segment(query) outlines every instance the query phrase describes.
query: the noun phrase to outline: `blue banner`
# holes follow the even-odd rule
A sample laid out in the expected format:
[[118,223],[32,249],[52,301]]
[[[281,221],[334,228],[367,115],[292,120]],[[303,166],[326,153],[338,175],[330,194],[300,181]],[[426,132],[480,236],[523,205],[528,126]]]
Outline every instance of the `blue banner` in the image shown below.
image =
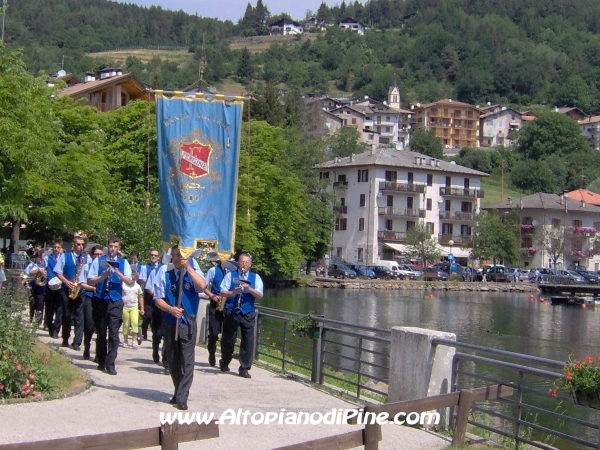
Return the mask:
[[156,91],[157,115],[157,142],[163,247],[168,247],[172,241],[179,242],[183,255],[187,257],[198,248],[216,252],[223,258],[229,257],[234,251],[236,198],[243,97],[237,97],[227,102],[221,94],[209,100],[199,94],[185,98],[180,91],[170,98]]

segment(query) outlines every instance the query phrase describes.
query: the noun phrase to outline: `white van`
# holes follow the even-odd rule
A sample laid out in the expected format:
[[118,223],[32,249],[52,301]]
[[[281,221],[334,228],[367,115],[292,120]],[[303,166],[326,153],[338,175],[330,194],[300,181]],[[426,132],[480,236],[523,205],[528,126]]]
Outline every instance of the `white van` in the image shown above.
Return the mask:
[[384,260],[379,260],[376,265],[386,267],[390,269],[390,271],[396,278],[401,279],[408,278],[409,274],[406,270],[402,270],[398,262],[394,261]]

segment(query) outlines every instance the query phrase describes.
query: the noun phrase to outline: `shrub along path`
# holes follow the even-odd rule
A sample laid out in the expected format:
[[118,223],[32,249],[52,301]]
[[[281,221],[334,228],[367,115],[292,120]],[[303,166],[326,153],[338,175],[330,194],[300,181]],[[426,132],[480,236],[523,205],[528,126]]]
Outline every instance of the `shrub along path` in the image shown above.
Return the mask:
[[[93,362],[82,360],[81,353],[66,348],[67,353],[72,356],[74,364],[86,370],[95,385],[80,395],[60,400],[0,406],[0,422],[3,430],[0,434],[0,443],[14,443],[113,432],[159,426],[159,413],[178,411],[167,403],[172,393],[171,378],[163,374],[163,369],[152,362],[150,343],[146,340],[138,350],[120,348],[116,368],[118,375],[113,376],[97,371]],[[207,364],[208,353],[204,348],[196,347],[196,370],[188,404],[190,412],[212,412],[217,416],[228,409],[246,409],[252,412],[298,412],[302,411],[328,413],[334,408],[356,408],[352,404],[275,373],[256,367],[251,370],[252,379],[244,379],[237,376],[238,362],[233,360],[230,373],[223,373]],[[182,448],[211,449],[217,445],[222,449],[264,450],[355,430],[357,426],[345,425],[233,425],[221,424],[219,440],[208,440],[182,444]],[[448,447],[450,441],[437,435],[409,427],[386,425],[382,427],[383,439],[380,449],[442,449]],[[56,342],[41,333],[39,338],[45,342]]]

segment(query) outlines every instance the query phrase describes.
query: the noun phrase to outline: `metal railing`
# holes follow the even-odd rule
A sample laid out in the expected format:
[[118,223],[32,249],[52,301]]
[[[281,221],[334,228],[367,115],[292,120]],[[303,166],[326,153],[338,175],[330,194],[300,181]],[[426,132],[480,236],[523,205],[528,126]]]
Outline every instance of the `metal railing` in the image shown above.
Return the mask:
[[549,396],[549,392],[552,382],[561,377],[562,373],[551,371],[555,369],[562,370],[564,362],[442,339],[434,339],[433,344],[452,346],[465,351],[472,351],[474,354],[457,351],[453,360],[452,377],[452,392],[495,383],[514,388],[513,396],[498,400],[498,407],[493,409],[484,404],[472,406],[473,417],[468,423],[488,433],[493,433],[514,444],[515,449],[523,448],[521,444],[548,450],[559,448],[575,448],[572,444],[578,444],[584,447],[600,448],[598,417],[592,423],[590,410],[575,405],[572,398],[561,395],[555,399]]
[[390,230],[382,230],[378,231],[377,236],[379,240],[394,241],[399,241],[397,242],[405,241],[407,237],[407,232],[403,232]]
[[477,198],[484,198],[484,191],[480,189],[461,188],[445,186],[446,187],[440,187],[440,195],[445,196],[449,196]]
[[439,218],[443,220],[471,221],[477,221],[477,215],[478,214],[474,213],[455,211],[439,211]]
[[379,191],[394,191],[414,193],[425,193],[425,185],[417,183],[405,183],[393,181],[380,181],[379,184]]
[[305,315],[260,306],[257,310],[255,358],[276,364],[283,372],[293,372],[306,376],[310,375],[311,382],[322,384],[329,384],[344,388],[347,394],[357,397],[374,397],[387,398],[387,389],[378,388],[378,383],[388,384],[391,329],[363,326],[317,316],[312,317],[319,323],[319,336],[313,339],[302,337],[291,331],[288,323],[291,319]]
[[387,207],[378,207],[378,215],[397,216],[408,217],[421,218],[425,218],[426,210],[422,209],[400,208],[391,207],[385,206]]

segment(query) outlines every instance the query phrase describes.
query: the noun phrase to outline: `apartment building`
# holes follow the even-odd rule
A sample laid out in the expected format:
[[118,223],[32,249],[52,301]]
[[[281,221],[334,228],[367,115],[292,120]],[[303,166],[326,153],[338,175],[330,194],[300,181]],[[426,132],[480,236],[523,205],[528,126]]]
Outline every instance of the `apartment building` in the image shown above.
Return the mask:
[[521,113],[513,109],[499,105],[491,105],[481,109],[483,114],[480,117],[480,147],[493,147],[498,146],[509,147],[515,143],[515,134],[521,127],[523,122],[521,118]]
[[600,150],[600,116],[591,116],[591,117],[580,120],[579,123],[582,133],[585,137],[590,147],[596,150]]
[[330,186],[335,195],[335,227],[333,233],[333,254],[346,260],[372,264],[378,260],[393,260],[406,254],[405,242],[408,230],[421,220],[437,239],[443,254],[453,253],[459,262],[465,264],[469,256],[468,246],[472,238],[472,232],[484,193],[481,188],[481,180],[485,173],[413,152],[374,147],[367,152],[326,162],[318,166],[320,177],[331,181]]
[[600,207],[586,202],[572,199],[577,193],[573,191],[565,196],[546,193],[538,193],[517,199],[512,199],[486,207],[483,209],[500,213],[514,211],[519,219],[520,246],[521,260],[519,266],[526,268],[553,267],[555,259],[558,269],[570,269],[579,266],[592,270],[600,270],[600,245],[594,241],[600,226]]
[[456,101],[452,99],[445,99],[424,105],[419,103],[411,105],[411,111],[413,111],[415,116],[415,128],[424,128],[435,131],[437,137],[441,139],[444,147],[445,148],[479,147],[479,131],[480,127],[479,122],[482,111],[478,108],[469,104]]

